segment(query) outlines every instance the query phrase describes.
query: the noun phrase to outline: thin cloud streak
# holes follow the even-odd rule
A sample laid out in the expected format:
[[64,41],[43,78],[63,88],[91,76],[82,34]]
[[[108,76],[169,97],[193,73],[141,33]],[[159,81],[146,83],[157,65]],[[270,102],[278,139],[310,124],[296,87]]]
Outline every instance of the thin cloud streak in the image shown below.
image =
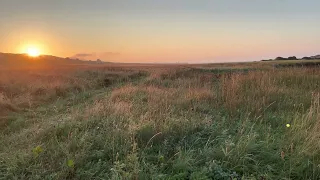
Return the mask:
[[107,59],[115,57],[121,55],[121,53],[115,52],[102,52],[98,53],[78,53],[70,57],[76,59],[89,60],[93,60],[98,59],[107,60]]

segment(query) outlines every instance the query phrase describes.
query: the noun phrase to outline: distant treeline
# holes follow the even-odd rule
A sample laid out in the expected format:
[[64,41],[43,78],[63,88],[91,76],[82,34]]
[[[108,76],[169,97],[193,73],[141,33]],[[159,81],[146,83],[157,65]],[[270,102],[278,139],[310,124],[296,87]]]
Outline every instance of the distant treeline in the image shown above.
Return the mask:
[[303,62],[299,61],[296,63],[283,63],[275,64],[274,67],[279,67],[277,68],[282,67],[320,67],[320,62],[318,61],[307,61]]
[[287,58],[282,57],[278,57],[274,59],[264,60],[261,61],[270,61],[285,60],[309,60],[320,59],[320,55],[315,55],[317,56],[304,57],[300,59],[299,59],[295,56],[291,56]]

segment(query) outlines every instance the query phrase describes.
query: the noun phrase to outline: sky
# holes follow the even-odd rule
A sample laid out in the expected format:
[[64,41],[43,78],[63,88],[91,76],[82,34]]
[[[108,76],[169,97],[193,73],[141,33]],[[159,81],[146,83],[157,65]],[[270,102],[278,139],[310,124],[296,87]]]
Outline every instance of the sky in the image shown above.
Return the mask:
[[251,61],[274,58],[278,56],[295,56],[299,57],[320,54],[320,22],[319,0],[183,0],[0,0],[0,52],[17,53],[24,53],[29,46],[39,48],[41,53],[63,57],[72,57],[82,59],[100,59],[105,61],[122,62],[175,63],[197,63],[218,62]]

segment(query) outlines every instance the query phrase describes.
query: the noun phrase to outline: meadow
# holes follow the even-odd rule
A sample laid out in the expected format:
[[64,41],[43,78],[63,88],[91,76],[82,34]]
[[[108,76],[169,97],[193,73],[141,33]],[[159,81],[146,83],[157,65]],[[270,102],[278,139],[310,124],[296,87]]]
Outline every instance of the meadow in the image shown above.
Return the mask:
[[320,72],[318,66],[298,67],[276,67],[273,62],[254,62],[248,63],[193,65],[113,64],[99,65],[70,65],[55,67],[44,67],[11,69],[1,68],[0,76],[0,179],[110,179],[114,180],[129,179],[190,179],[194,180],[219,179],[320,179]]

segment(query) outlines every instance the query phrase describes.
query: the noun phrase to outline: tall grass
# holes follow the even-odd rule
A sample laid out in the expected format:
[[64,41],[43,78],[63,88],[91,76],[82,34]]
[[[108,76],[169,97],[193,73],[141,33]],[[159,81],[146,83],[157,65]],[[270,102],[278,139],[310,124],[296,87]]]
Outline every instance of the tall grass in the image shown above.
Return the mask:
[[[173,66],[157,67],[115,67],[103,69],[86,69],[68,74],[66,80],[59,80],[61,87],[68,89],[63,96],[52,96],[50,101],[42,101],[36,106],[29,106],[30,112],[18,111],[1,131],[0,146],[0,178],[11,179],[180,179],[320,179],[319,138],[319,102],[320,72],[315,68],[293,68],[275,69],[269,68],[251,71],[232,71],[186,67]],[[20,107],[7,95],[12,91],[4,91],[0,103]],[[42,80],[40,84],[51,90],[53,81],[46,84]],[[73,86],[82,86],[81,91],[75,93]],[[1,83],[8,85],[9,81]]]

